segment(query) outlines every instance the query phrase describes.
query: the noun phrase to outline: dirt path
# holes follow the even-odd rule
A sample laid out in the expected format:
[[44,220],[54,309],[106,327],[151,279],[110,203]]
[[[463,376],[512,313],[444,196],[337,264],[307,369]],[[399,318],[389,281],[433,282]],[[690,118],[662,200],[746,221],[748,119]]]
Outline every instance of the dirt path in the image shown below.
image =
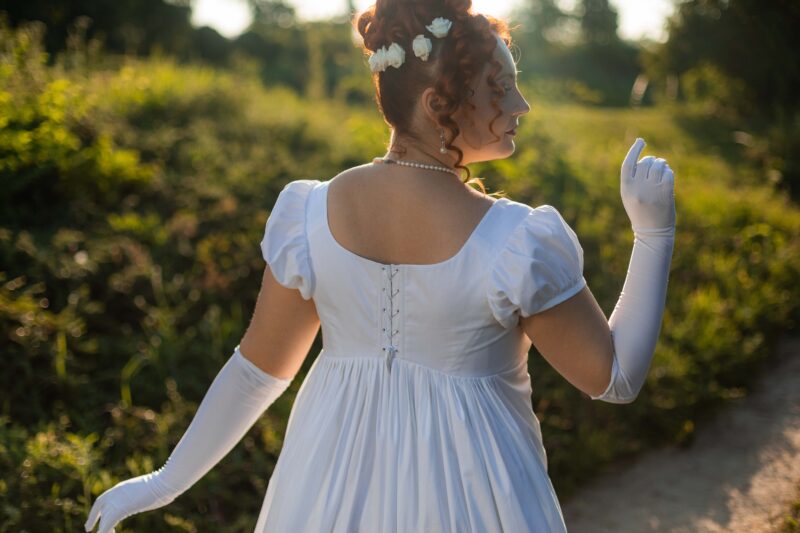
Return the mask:
[[684,450],[670,448],[654,451],[619,472],[609,473],[597,479],[562,505],[569,533],[634,532],[776,532],[795,498],[800,477],[800,338],[786,338],[779,343],[774,366],[760,381],[749,396],[735,401],[717,417],[699,430],[692,446]]

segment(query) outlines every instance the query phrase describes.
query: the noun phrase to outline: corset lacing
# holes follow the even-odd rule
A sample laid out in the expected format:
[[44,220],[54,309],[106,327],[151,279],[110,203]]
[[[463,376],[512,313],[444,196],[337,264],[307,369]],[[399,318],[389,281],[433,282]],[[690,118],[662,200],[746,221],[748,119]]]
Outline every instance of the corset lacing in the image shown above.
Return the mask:
[[[394,317],[399,313],[400,309],[395,309],[394,300],[394,296],[399,292],[399,288],[395,289],[393,285],[393,279],[399,269],[389,266],[388,282],[389,296],[388,301],[389,308],[383,307],[383,312],[388,314],[388,329],[385,325],[383,329],[389,345],[383,347],[383,350],[386,354],[385,359],[386,361],[387,371],[391,372],[391,367],[395,356],[399,349],[394,343],[394,335],[398,333],[399,329],[394,329]],[[381,269],[385,272],[388,268],[384,265]],[[385,293],[388,287],[383,287]]]

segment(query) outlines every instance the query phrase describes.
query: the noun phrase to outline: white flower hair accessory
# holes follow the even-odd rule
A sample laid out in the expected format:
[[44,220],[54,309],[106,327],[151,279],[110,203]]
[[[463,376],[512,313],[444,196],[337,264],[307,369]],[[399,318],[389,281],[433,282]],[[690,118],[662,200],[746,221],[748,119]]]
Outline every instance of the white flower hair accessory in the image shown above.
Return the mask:
[[372,54],[369,58],[369,62],[370,68],[372,72],[376,72],[385,70],[386,66],[386,47],[381,47]]
[[[380,72],[391,66],[398,68],[405,62],[405,50],[397,43],[393,42],[387,47],[383,46],[377,50],[370,56],[368,61],[372,72]],[[427,61],[432,48],[432,41],[421,33],[413,39],[412,46],[414,54],[422,60]],[[436,38],[443,38],[448,34],[452,24],[451,20],[441,17],[437,17],[426,27]]]
[[448,19],[441,17],[437,17],[428,25],[426,27],[434,36],[438,38],[442,38],[447,35],[453,23]]
[[427,61],[430,53],[432,49],[432,43],[430,39],[426,37],[422,34],[418,34],[415,38],[412,43],[413,50],[414,54],[418,57],[423,61]]
[[405,51],[399,44],[392,42],[387,49],[384,45],[369,57],[369,64],[372,72],[384,71],[388,66],[392,66],[398,68],[402,65],[405,59]]

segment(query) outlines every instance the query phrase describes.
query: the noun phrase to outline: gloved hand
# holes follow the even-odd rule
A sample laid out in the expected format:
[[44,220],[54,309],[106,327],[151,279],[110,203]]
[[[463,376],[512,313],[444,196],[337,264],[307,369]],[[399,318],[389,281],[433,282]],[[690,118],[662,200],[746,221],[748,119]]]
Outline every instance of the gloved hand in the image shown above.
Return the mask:
[[637,163],[637,158],[646,144],[643,139],[637,138],[622,163],[620,188],[623,205],[629,217],[634,232],[655,229],[660,230],[674,228],[676,219],[674,195],[674,173],[664,159],[646,156]]
[[626,278],[621,294],[609,320],[609,325],[614,347],[610,382],[602,394],[589,397],[612,403],[630,403],[637,397],[645,381],[658,339],[665,304],[669,272],[675,237],[674,173],[664,159],[647,156],[637,163],[637,159],[646,142],[638,137],[624,159],[621,170],[621,194],[624,207],[629,216],[634,234],[634,244]]
[[115,532],[114,526],[130,515],[158,508],[169,504],[177,497],[177,493],[160,484],[157,472],[152,472],[119,483],[101,494],[96,500],[88,516],[85,526],[86,531],[92,531],[98,516],[102,516],[98,533]]
[[91,531],[100,517],[99,533],[114,533],[116,525],[123,519],[133,514],[155,509],[168,504],[188,489],[224,457],[244,435],[257,419],[289,386],[292,380],[275,377],[261,369],[243,355],[237,345],[233,354],[217,375],[201,403],[192,421],[165,464],[159,470],[121,482],[102,493],[93,504],[85,524],[85,531]]

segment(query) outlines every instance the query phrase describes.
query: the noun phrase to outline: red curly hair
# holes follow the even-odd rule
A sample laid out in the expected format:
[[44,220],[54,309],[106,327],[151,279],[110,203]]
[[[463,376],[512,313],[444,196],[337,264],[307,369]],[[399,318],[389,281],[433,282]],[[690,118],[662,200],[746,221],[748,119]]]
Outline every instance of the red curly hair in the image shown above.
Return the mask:
[[[472,0],[377,0],[373,5],[353,17],[352,23],[363,39],[363,52],[368,56],[394,41],[406,50],[406,61],[399,67],[373,73],[377,104],[386,121],[396,133],[415,138],[411,123],[411,110],[427,87],[433,87],[442,105],[437,108],[437,118],[450,135],[445,135],[445,147],[458,153],[456,167],[466,170],[468,179],[465,183],[477,181],[485,194],[480,178],[470,179],[470,170],[461,164],[464,152],[451,144],[461,131],[451,116],[462,106],[475,107],[470,100],[474,93],[470,85],[488,62],[492,64],[488,80],[493,95],[491,103],[496,112],[495,119],[502,114],[496,101],[505,93],[494,78],[502,69],[502,65],[492,56],[499,36],[510,48],[511,38],[507,22],[492,16],[472,12]],[[427,63],[411,53],[413,38],[419,34],[427,35],[433,44]],[[453,22],[447,37],[441,39],[433,37],[425,26],[437,17],[444,17]],[[493,129],[494,119],[490,122],[490,131],[497,136]]]

